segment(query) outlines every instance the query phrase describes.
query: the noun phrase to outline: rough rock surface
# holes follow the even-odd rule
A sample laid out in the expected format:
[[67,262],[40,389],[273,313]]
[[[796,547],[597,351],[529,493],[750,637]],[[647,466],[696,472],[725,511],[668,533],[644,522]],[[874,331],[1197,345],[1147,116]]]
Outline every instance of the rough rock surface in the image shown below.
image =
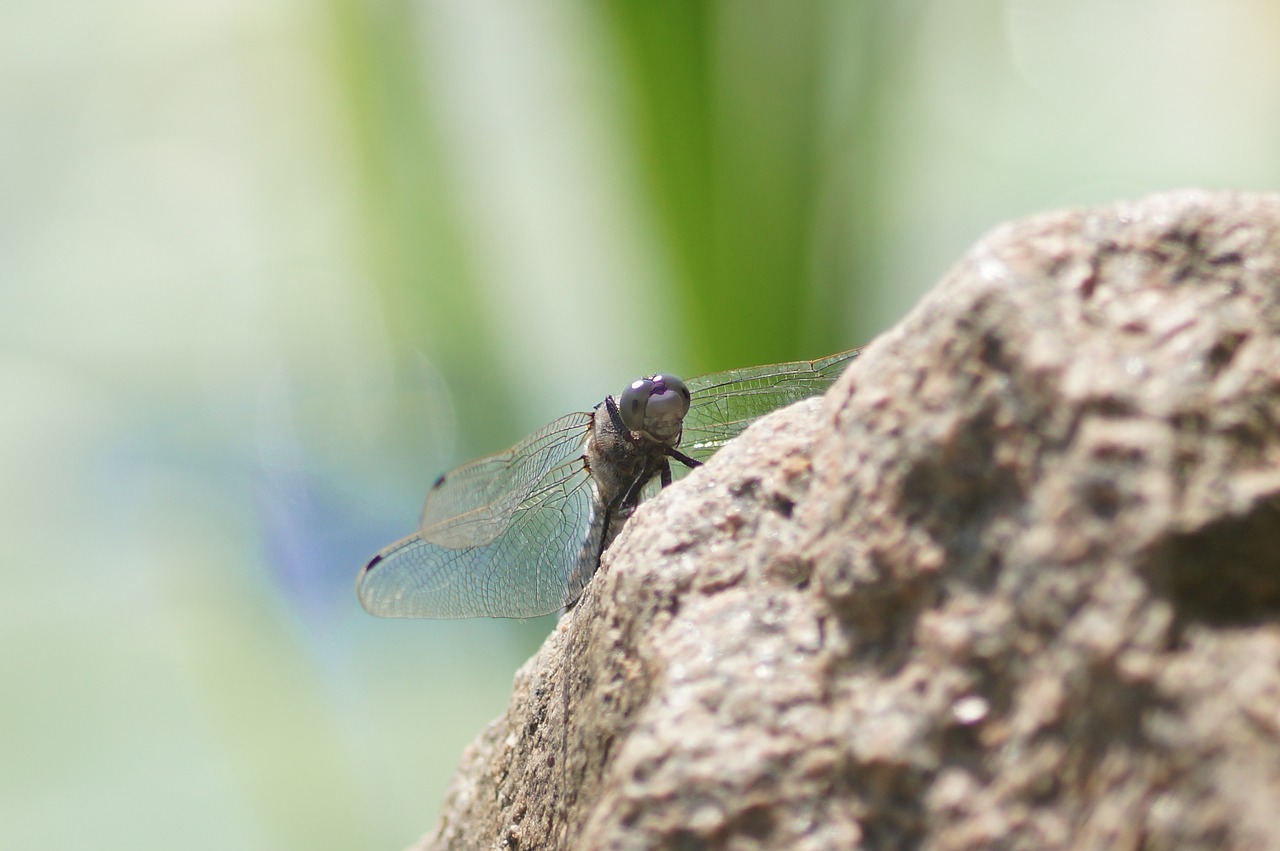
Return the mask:
[[610,551],[585,597],[517,676],[510,708],[467,749],[436,829],[421,848],[597,849],[1101,848],[1280,849],[1280,196],[1180,192],[1100,209],[1057,212],[1001,226],[976,246],[901,324],[868,347],[829,394],[764,420],[702,469],[640,510]]

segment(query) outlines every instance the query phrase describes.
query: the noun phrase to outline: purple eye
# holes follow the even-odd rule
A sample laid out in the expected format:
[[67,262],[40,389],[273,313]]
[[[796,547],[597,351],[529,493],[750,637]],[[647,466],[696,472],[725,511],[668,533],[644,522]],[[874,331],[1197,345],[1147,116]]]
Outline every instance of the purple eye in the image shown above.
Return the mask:
[[683,419],[690,406],[690,393],[683,381],[674,376],[659,374],[634,381],[622,394],[619,403],[620,415],[627,428],[635,432],[643,432],[660,441],[666,442],[674,440],[679,436]]
[[631,383],[621,396],[619,405],[622,422],[632,431],[643,431],[645,413],[650,395],[655,385],[652,379],[638,379]]

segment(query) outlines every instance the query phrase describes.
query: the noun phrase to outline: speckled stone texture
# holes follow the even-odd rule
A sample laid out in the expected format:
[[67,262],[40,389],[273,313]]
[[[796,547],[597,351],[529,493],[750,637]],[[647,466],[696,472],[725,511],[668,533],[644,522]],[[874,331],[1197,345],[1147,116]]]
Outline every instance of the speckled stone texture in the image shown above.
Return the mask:
[[1165,849],[1280,848],[1280,195],[1178,192],[1104,208],[1048,213],[998,228],[975,246],[905,320],[867,348],[828,396],[771,416],[634,516],[581,601],[517,675],[509,709],[466,751],[437,826],[420,847],[448,849]]

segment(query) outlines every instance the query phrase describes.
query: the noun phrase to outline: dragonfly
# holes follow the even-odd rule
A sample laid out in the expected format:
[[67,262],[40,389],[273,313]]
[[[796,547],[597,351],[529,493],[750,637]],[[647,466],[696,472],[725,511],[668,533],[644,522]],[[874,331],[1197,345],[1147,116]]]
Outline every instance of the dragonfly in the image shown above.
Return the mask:
[[635,380],[618,396],[608,396],[592,410],[563,416],[506,450],[474,460],[438,477],[426,497],[418,531],[382,549],[363,568],[356,583],[359,600],[368,613],[388,617],[451,618],[484,617],[531,618],[573,606],[598,568],[600,557],[641,502],[706,460],[758,418],[778,408],[825,391],[860,350],[854,349],[820,359],[734,369],[687,380],[661,373]]

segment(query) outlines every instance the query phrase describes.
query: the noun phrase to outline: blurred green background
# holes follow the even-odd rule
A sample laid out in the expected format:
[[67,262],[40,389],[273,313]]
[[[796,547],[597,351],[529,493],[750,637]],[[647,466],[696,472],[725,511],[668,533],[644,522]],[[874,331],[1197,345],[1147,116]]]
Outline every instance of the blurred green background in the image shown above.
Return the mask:
[[519,2],[57,0],[0,5],[4,129],[0,137],[0,460],[5,594],[0,599],[0,848],[398,849],[429,828],[460,750],[503,708],[513,673],[553,625],[539,622],[397,622],[366,617],[352,594],[356,571],[374,550],[411,530],[428,483],[450,465],[504,446],[564,412],[588,408],[643,371],[684,374],[829,353],[867,342],[902,315],[969,244],[997,222],[1029,212],[1186,186],[1275,189],[1280,176],[1280,5],[1273,0],[822,2]]

